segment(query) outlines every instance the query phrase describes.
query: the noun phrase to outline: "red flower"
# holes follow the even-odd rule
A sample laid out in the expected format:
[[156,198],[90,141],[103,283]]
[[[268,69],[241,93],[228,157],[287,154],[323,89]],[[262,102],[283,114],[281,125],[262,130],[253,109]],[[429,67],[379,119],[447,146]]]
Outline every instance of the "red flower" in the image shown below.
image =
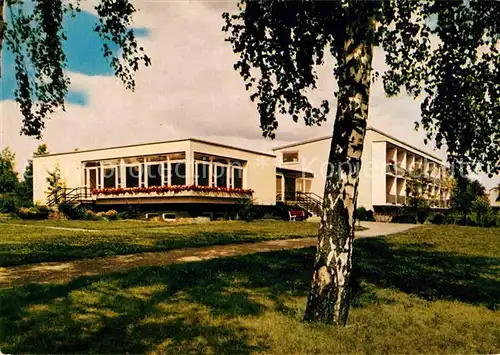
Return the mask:
[[164,185],[162,186],[141,187],[117,188],[112,188],[92,189],[90,193],[97,195],[101,194],[104,195],[117,195],[127,193],[131,194],[142,193],[153,193],[162,194],[166,192],[171,192],[175,193],[184,191],[205,192],[219,192],[233,194],[243,194],[252,195],[254,191],[250,189],[220,187],[215,187],[192,185]]

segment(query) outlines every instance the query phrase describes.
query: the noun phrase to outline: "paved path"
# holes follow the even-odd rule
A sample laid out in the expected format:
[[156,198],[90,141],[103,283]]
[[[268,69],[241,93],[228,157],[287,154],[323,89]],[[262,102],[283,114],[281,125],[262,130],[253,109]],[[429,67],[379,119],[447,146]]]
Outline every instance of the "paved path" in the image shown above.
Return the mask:
[[[91,276],[120,271],[143,266],[163,266],[175,263],[193,262],[218,258],[287,249],[294,249],[315,246],[318,238],[300,238],[298,239],[277,240],[249,243],[211,246],[207,247],[178,249],[164,252],[152,252],[77,260],[66,262],[51,262],[10,267],[0,267],[0,288],[23,285],[29,283],[65,283],[81,276]],[[370,222],[366,222],[361,225],[370,229],[356,232],[356,238],[362,238],[386,235],[401,232],[414,227],[414,225]]]

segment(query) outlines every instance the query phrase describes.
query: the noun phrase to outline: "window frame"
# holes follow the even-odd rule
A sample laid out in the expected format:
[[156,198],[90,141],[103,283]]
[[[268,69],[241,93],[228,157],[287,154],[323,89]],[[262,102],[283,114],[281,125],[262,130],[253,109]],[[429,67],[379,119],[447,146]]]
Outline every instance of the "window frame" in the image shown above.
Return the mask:
[[[100,170],[101,168],[102,187],[105,188],[116,188],[120,187],[120,178],[119,180],[120,174],[120,166],[118,165],[101,165]],[[105,183],[105,171],[106,169],[110,169],[114,170],[114,178],[115,182],[114,187],[106,187],[104,181]]]
[[[211,187],[212,175],[212,170],[211,168],[212,162],[210,161],[199,160],[195,160],[194,163],[195,167],[195,171],[194,182],[196,186],[202,186]],[[200,164],[205,165],[208,167],[207,172],[208,170],[207,185],[199,185],[198,180],[198,165]]]
[[[124,164],[125,175],[124,178],[124,187],[128,188],[141,187],[143,186],[143,163],[137,162],[139,163],[134,163]],[[127,168],[129,168],[130,167],[139,167],[138,182],[138,186],[128,186],[127,181]]]
[[[213,165],[212,172],[212,179],[213,187],[223,187],[227,188],[231,185],[229,185],[230,167],[229,163],[225,164],[217,162],[212,162],[212,167]],[[217,171],[217,167],[222,167],[226,169],[226,182],[225,186],[219,186],[217,183],[218,176]]]
[[[145,187],[149,187],[149,167],[155,165],[159,165],[160,167],[160,183],[159,187],[164,185],[164,177],[165,173],[164,168],[166,162],[164,161],[155,161],[151,162],[146,162],[144,163],[145,173],[147,175],[142,175],[146,177],[144,185]],[[153,186],[159,186],[157,185],[150,185]]]
[[[282,164],[295,164],[299,163],[300,159],[299,155],[299,151],[298,150],[296,151],[290,151],[282,152],[282,160],[281,158]],[[297,156],[297,160],[295,161],[287,161],[286,163],[284,159],[285,155],[286,154],[296,154]]]
[[[168,160],[168,185],[171,186],[185,186],[187,182],[187,163],[186,159],[180,159],[176,160]],[[183,163],[185,167],[184,177],[184,184],[180,185],[172,185],[171,180],[172,164],[176,164],[178,163]]]

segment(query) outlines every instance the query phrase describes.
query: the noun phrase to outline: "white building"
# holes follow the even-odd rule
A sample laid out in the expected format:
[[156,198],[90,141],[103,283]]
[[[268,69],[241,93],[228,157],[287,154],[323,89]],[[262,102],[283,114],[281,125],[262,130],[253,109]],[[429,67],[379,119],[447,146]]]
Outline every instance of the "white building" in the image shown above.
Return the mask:
[[[34,179],[34,202],[41,204],[54,205],[57,197],[49,193],[48,174],[58,167],[65,186],[63,199],[92,204],[102,209],[130,205],[142,205],[144,210],[171,212],[194,210],[198,213],[212,209],[216,206],[230,206],[244,197],[252,197],[255,203],[261,205],[274,205],[278,202],[298,204],[314,213],[320,214],[326,175],[331,136],[327,136],[276,148],[273,154],[258,152],[192,138],[188,139],[37,156],[33,159]],[[360,176],[358,205],[372,210],[380,206],[403,206],[406,202],[406,184],[409,178],[405,173],[420,167],[430,178],[427,195],[434,198],[435,207],[447,207],[449,202],[449,190],[440,182],[448,175],[442,160],[372,128],[368,128],[365,141]]]
[[491,207],[495,207],[500,208],[500,201],[499,197],[500,193],[500,189],[497,187],[493,187],[488,191],[487,196],[490,202]]
[[[403,206],[406,202],[406,185],[409,178],[406,173],[419,169],[430,178],[431,182],[428,187],[428,197],[434,197],[436,201],[434,207],[445,207],[449,205],[450,193],[449,189],[441,183],[449,175],[442,160],[423,151],[407,144],[376,129],[369,127],[367,129],[362,157],[362,164],[360,175],[358,201],[357,205],[372,210],[378,206]],[[297,192],[311,194],[319,200],[323,195],[328,163],[328,158],[332,135],[278,147],[272,150],[277,154],[279,167],[301,171],[308,174],[295,179],[277,173],[277,185],[278,199],[286,200],[290,196],[294,196]]]
[[142,205],[146,209],[165,212],[170,211],[184,210],[183,206],[195,207],[201,211],[211,206],[233,204],[243,197],[252,196],[257,204],[274,205],[276,201],[274,182],[275,176],[275,155],[252,151],[191,138],[179,140],[46,155],[33,157],[34,176],[33,181],[34,202],[41,204],[53,205],[55,196],[49,194],[48,173],[58,167],[65,186],[64,199],[92,204],[102,208],[123,205]]

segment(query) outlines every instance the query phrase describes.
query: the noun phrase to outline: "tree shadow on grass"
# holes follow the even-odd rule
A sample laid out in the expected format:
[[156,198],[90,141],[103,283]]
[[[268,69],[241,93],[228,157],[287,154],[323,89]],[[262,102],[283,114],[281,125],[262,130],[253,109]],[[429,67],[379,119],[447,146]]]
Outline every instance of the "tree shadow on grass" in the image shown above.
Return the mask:
[[237,318],[260,316],[268,306],[264,302],[269,296],[293,292],[303,293],[307,288],[304,282],[308,281],[311,253],[295,251],[260,254],[202,262],[158,267],[138,268],[125,272],[96,277],[81,277],[65,285],[43,285],[33,284],[11,289],[0,290],[0,303],[2,310],[0,317],[0,346],[3,352],[72,353],[78,352],[117,353],[142,353],[154,350],[173,353],[194,353],[241,354],[268,350],[266,338],[250,336],[249,330],[242,326]]
[[251,232],[243,230],[239,231],[218,233],[212,232],[199,232],[188,235],[166,234],[151,238],[152,242],[149,246],[139,242],[114,240],[89,242],[84,244],[76,244],[71,240],[65,240],[19,244],[0,244],[0,267],[6,267],[44,262],[77,260],[89,258],[131,254],[143,252],[152,252],[167,251],[176,249],[209,246],[259,242],[276,239],[302,238],[304,236],[292,234],[284,235],[277,238],[272,235],[262,236],[259,231]]
[[[43,285],[33,284],[22,287],[0,290],[0,347],[3,352],[70,353],[141,353],[152,351],[167,353],[193,353],[242,354],[254,352],[270,351],[265,335],[256,335],[242,323],[241,319],[261,316],[268,309],[277,310],[291,317],[300,318],[300,310],[287,308],[287,297],[306,296],[310,285],[314,248],[272,252],[162,267],[145,267],[94,277],[81,277],[63,285]],[[495,310],[498,305],[498,259],[462,256],[433,251],[431,245],[407,245],[394,248],[382,238],[361,239],[355,242],[355,273],[360,280],[382,287],[395,288],[428,299],[449,299],[484,305]],[[362,297],[369,302],[376,302],[376,295],[365,293]]]
[[468,256],[440,252],[432,250],[433,245],[428,243],[409,244],[405,246],[388,244],[384,238],[368,238],[356,240],[353,259],[355,276],[359,280],[364,280],[381,287],[389,287],[396,288],[406,293],[413,294],[428,300],[445,299],[483,305],[490,309],[495,310],[499,309],[499,301],[500,280],[498,271],[500,266],[500,258]]

